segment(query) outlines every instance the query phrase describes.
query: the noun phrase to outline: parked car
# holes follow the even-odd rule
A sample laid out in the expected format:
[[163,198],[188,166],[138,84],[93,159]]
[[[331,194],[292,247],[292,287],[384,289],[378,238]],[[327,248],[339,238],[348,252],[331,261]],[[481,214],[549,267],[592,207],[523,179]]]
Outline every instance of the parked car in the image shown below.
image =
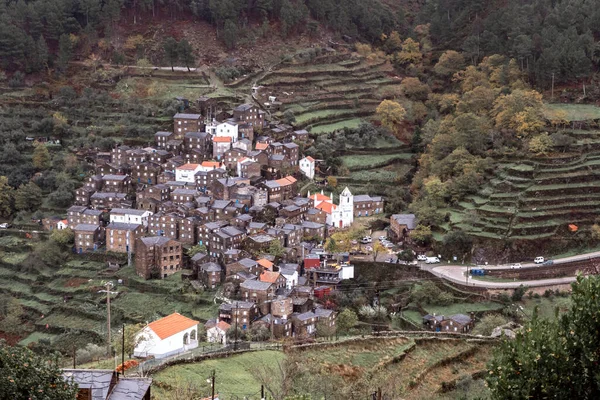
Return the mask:
[[386,241],[388,238],[385,236],[379,236],[378,240],[381,241]]
[[362,245],[363,244],[367,244],[372,243],[372,238],[369,236],[365,237],[364,236],[361,240]]
[[428,264],[436,263],[440,263],[440,259],[437,257],[426,257],[425,263]]
[[0,229],[7,229],[11,227],[11,225],[7,223],[1,223],[0,225]]
[[417,255],[417,261],[425,261],[427,260],[427,256],[423,254],[419,255]]
[[544,263],[545,260],[544,257],[539,256],[535,258],[534,261],[536,264],[540,264]]
[[391,242],[387,242],[383,244],[384,247],[389,249],[394,247],[394,244],[390,243]]
[[547,260],[543,262],[542,265],[545,266],[549,266],[554,264],[553,260]]
[[509,267],[512,269],[518,269],[522,268],[522,265],[520,263],[517,263],[513,264]]
[[391,258],[387,259],[384,261],[387,263],[392,263],[395,261]]

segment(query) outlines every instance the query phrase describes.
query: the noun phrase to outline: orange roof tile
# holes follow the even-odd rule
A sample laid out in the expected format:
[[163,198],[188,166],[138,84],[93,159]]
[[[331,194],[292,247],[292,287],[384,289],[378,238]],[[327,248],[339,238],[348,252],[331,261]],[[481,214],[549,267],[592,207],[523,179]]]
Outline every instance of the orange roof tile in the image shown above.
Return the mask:
[[316,206],[316,208],[321,210],[327,213],[327,214],[331,214],[333,210],[334,210],[338,207],[337,206],[331,203],[323,202]]
[[228,331],[226,330],[230,329],[231,325],[224,321],[220,321],[216,324],[216,328],[217,327],[223,331]]
[[59,221],[66,225],[68,225],[68,220],[66,219]]
[[269,145],[266,143],[257,143],[255,147],[256,150],[263,150],[267,149]]
[[315,162],[315,158],[314,160],[311,156],[307,156],[306,159],[311,162]]
[[148,325],[151,330],[162,340],[167,338],[182,331],[198,325],[199,321],[196,321],[186,317],[178,313],[173,313],[173,314],[155,321]]
[[293,176],[288,176],[283,179],[287,179],[290,183],[294,183],[297,182],[297,178],[296,180]]
[[321,201],[329,201],[332,199],[320,193],[314,193],[316,194],[311,194],[310,198],[314,200]]
[[216,161],[203,161],[201,165],[203,167],[210,167],[219,168],[221,167],[221,163]]
[[256,261],[258,264],[267,269],[272,269],[274,265],[272,262],[264,258],[261,259]]
[[184,170],[196,170],[199,166],[199,164],[193,164],[189,163],[178,167],[175,169]]
[[278,272],[274,272],[266,270],[262,272],[260,276],[260,280],[261,282],[274,283],[276,282],[280,275],[280,273]]
[[290,185],[290,183],[287,179],[283,178],[282,179],[278,179],[274,181],[281,186],[285,186]]
[[231,142],[232,140],[232,138],[228,136],[217,136],[213,137],[213,142],[222,143]]

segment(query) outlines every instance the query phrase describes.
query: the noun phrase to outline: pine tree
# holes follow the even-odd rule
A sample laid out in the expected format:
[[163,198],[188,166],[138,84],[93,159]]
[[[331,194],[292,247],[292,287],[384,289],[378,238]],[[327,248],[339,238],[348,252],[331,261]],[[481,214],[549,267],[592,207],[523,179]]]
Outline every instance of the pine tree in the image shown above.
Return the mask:
[[189,72],[191,67],[195,62],[195,58],[192,47],[186,39],[182,39],[179,43],[178,48],[179,54],[179,58],[187,68]]
[[169,36],[163,44],[164,56],[174,72],[174,66],[177,62],[179,58],[178,45],[177,41],[173,38]]
[[57,66],[60,72],[65,73],[67,69],[68,64],[71,60],[73,48],[71,40],[68,34],[61,34],[59,41],[59,51],[57,61]]

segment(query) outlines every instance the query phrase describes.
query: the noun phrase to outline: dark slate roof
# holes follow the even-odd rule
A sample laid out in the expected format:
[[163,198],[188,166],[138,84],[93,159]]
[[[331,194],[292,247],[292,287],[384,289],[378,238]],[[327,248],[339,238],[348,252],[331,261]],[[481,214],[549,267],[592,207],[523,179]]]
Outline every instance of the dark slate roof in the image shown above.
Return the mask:
[[242,283],[241,283],[240,287],[251,290],[261,290],[265,291],[269,289],[272,285],[271,283],[254,280],[247,280]]
[[76,231],[81,231],[90,232],[94,232],[100,228],[98,225],[88,224],[79,224],[74,227],[75,232]]
[[195,262],[201,260],[206,257],[207,257],[207,255],[206,253],[198,252],[200,253],[196,253],[191,259],[192,262]]
[[250,302],[241,301],[237,301],[231,304],[224,303],[220,305],[219,309],[222,310],[231,310],[235,308],[244,309],[250,309],[254,307],[256,303]]
[[328,318],[334,313],[333,310],[330,310],[322,308],[317,308],[315,311],[315,315],[320,318],[322,317],[327,318]]
[[311,311],[303,313],[296,313],[292,314],[292,316],[301,321],[310,320],[308,319],[314,318],[317,316]]
[[464,314],[456,314],[451,316],[448,318],[462,325],[465,325],[471,322],[472,321],[470,317]]
[[406,225],[410,230],[415,229],[417,224],[416,221],[416,216],[413,214],[395,214],[391,216],[391,218],[398,222],[401,225]]
[[145,210],[133,209],[117,208],[114,208],[109,212],[112,214],[124,214],[137,215],[141,216],[149,211]]
[[256,267],[257,263],[256,261],[249,258],[245,258],[240,260],[237,262],[248,268]]
[[170,239],[166,237],[159,236],[155,236],[153,237],[147,237],[141,238],[142,242],[146,245],[148,246],[163,245],[169,242]]
[[126,175],[121,175],[107,174],[109,175],[104,175],[102,179],[105,180],[120,180],[122,181],[127,179],[129,177]]
[[208,272],[218,272],[222,271],[222,267],[220,265],[213,262],[208,262],[210,263],[207,263],[200,265],[200,269],[203,271]]
[[243,112],[248,110],[252,108],[253,106],[252,104],[246,103],[247,104],[242,104],[234,108],[234,112],[235,111]]
[[114,372],[113,370],[100,370],[78,369],[65,369],[63,372],[63,376],[67,382],[73,382],[77,383],[78,387],[81,388],[91,389],[92,400],[106,400],[108,396]]
[[140,400],[144,399],[149,390],[153,380],[149,378],[120,378],[107,400]]
[[188,138],[197,138],[202,139],[207,137],[209,133],[205,132],[186,132],[185,137]]
[[160,131],[159,131],[155,133],[155,136],[169,136],[173,134],[172,132]]
[[177,119],[200,119],[202,115],[198,114],[192,114],[178,113],[172,118]]
[[133,231],[137,229],[142,225],[139,224],[125,223],[111,222],[107,227],[107,229],[124,230]]

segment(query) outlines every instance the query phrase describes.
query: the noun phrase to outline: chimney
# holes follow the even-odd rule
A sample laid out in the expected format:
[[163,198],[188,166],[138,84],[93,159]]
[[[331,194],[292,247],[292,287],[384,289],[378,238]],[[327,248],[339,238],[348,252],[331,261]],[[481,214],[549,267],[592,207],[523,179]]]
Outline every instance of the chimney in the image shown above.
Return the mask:
[[312,309],[313,314],[317,313],[316,312],[316,307],[313,306]]

